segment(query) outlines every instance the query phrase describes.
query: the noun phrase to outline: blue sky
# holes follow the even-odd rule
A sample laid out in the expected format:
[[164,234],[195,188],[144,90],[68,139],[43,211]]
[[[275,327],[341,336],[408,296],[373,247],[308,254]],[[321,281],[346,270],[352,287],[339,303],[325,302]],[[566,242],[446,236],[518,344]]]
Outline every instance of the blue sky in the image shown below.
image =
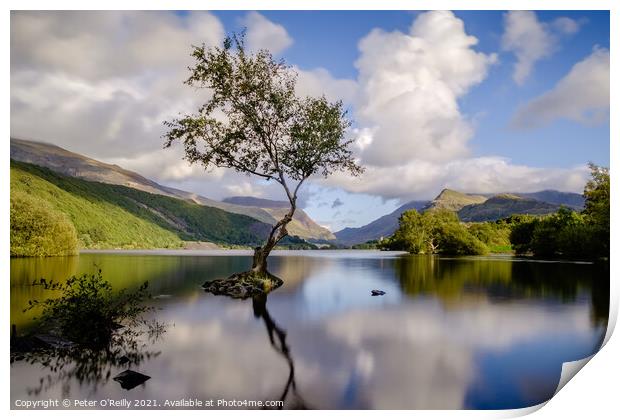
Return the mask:
[[[517,88],[511,78],[512,67],[516,58],[509,52],[502,52],[501,40],[504,30],[503,11],[454,11],[455,15],[464,21],[467,33],[476,37],[479,42],[476,49],[487,53],[500,52],[501,64],[493,67],[484,83],[474,88],[461,102],[463,112],[472,116],[483,114],[478,121],[476,134],[471,142],[475,155],[494,154],[511,157],[515,163],[543,166],[557,166],[576,165],[584,162],[584,157],[602,165],[609,165],[609,124],[590,126],[563,120],[538,130],[521,131],[510,129],[509,123],[517,107],[550,88],[567,73],[574,64],[589,55],[594,45],[609,48],[610,36],[608,11],[540,11],[536,13],[540,22],[548,22],[562,15],[581,23],[579,33],[561,40],[553,56],[539,62],[525,85]],[[354,63],[358,56],[357,43],[371,30],[378,27],[386,30],[407,32],[413,20],[421,12],[413,11],[260,11],[269,20],[284,26],[295,43],[280,55],[291,63],[304,68],[325,67],[334,76],[340,78],[356,78],[357,72]],[[215,15],[219,17],[229,31],[243,30],[243,11],[215,11]],[[557,153],[559,147],[563,152]]]
[[52,142],[68,149],[131,169],[159,182],[217,199],[233,195],[254,195],[281,200],[282,192],[275,186],[221,170],[206,173],[181,161],[180,150],[161,150],[162,120],[197,107],[201,98],[179,83],[187,74],[189,44],[218,45],[226,33],[248,28],[248,45],[269,49],[295,67],[299,74],[300,94],[321,95],[344,100],[355,122],[350,137],[357,139],[355,153],[367,170],[360,180],[337,176],[312,180],[302,191],[303,207],[314,219],[333,230],[363,225],[412,199],[431,199],[446,187],[469,192],[533,191],[549,188],[580,192],[587,177],[587,161],[609,166],[609,13],[604,11],[552,11],[530,12],[477,11],[439,12],[387,11],[197,11],[189,12],[22,12],[11,14],[11,135]]

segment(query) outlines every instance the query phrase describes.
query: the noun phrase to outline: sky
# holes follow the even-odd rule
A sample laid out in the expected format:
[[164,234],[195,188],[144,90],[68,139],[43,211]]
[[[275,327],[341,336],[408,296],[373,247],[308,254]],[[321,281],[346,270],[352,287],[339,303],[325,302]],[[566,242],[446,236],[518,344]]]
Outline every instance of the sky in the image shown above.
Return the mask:
[[528,192],[550,188],[581,193],[588,176],[587,162],[609,166],[609,13],[605,11],[428,11],[279,11],[49,12],[11,12],[11,137],[50,142],[67,149],[132,170],[163,184],[218,199],[241,194],[281,200],[285,197],[279,186],[220,168],[207,172],[182,160],[182,148],[163,149],[164,121],[199,108],[206,95],[181,84],[187,78],[192,44],[220,45],[226,34],[246,28],[248,49],[266,48],[292,66],[298,75],[298,95],[325,96],[330,100],[343,100],[354,122],[348,136],[354,140],[353,154],[367,170],[359,179],[336,173],[326,179],[314,178],[301,190],[301,207],[320,224],[334,231],[363,225],[413,199],[432,199],[445,187],[473,193]]

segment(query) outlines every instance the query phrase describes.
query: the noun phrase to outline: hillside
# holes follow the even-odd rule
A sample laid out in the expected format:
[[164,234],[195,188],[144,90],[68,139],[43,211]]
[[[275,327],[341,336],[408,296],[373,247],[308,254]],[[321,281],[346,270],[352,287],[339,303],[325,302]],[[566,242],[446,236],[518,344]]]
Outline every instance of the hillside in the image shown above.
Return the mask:
[[467,205],[458,211],[459,218],[465,222],[472,222],[491,221],[501,219],[516,214],[524,214],[539,215],[552,213],[558,210],[560,205],[540,201],[511,194],[501,194],[492,197],[482,203]]
[[285,201],[272,200],[255,197],[247,196],[235,196],[233,197],[224,198],[221,202],[231,204],[242,206],[249,206],[263,208],[289,208],[289,202]]
[[[272,225],[277,221],[273,211],[255,205],[240,205],[233,202],[221,202],[204,197],[200,195],[164,186],[144,177],[138,173],[127,170],[115,165],[104,163],[48,143],[29,141],[10,138],[10,154],[12,160],[29,163],[48,168],[61,174],[86,180],[109,184],[120,185],[147,192],[176,198],[237,214],[248,216],[261,222]],[[307,214],[300,212],[294,216],[294,222],[289,225],[289,233],[305,239],[333,239],[331,232],[315,223]]]
[[[311,219],[309,215],[302,210],[298,208],[295,213],[294,217],[287,227],[288,233],[307,239],[312,239],[322,241],[327,241],[336,239],[333,233],[327,229],[319,225]],[[238,196],[223,199],[223,203],[250,207],[251,208],[259,208],[267,213],[276,220],[282,219],[289,209],[289,203],[285,201],[278,201],[246,196]]]
[[529,198],[548,203],[565,206],[579,211],[583,209],[585,205],[585,199],[583,195],[575,193],[556,191],[558,190],[545,190],[531,193],[517,193],[513,194],[525,198]]
[[423,210],[434,209],[445,209],[458,212],[459,210],[468,205],[480,204],[486,201],[488,198],[481,195],[468,194],[448,189],[443,189],[437,197],[430,202]]
[[270,226],[244,215],[235,214],[172,197],[150,193],[123,186],[89,181],[60,174],[49,169],[21,162],[11,161],[11,194],[22,193],[43,200],[68,217],[77,231],[80,246],[84,248],[144,248],[179,247],[183,241],[205,241],[223,244],[250,245],[258,244],[267,236]]
[[335,233],[337,243],[342,245],[349,246],[364,243],[368,241],[390,236],[395,232],[398,226],[398,221],[400,216],[404,211],[412,209],[420,210],[428,205],[429,201],[412,201],[400,207],[393,212],[383,216],[364,226],[356,228],[346,228]]

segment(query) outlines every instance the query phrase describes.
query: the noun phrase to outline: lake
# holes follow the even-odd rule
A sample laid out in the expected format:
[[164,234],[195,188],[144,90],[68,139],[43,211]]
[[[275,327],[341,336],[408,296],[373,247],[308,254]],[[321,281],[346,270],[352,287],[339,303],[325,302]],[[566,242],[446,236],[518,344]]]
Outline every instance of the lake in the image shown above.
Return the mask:
[[[152,378],[128,391],[111,378],[127,368],[103,359],[85,367],[76,360],[56,370],[22,360],[11,363],[11,400],[30,399],[155,400],[160,405],[166,400],[285,400],[285,408],[350,409],[486,409],[521,408],[549,400],[557,387],[563,362],[584,358],[597,351],[605,334],[609,307],[609,265],[528,260],[506,256],[445,258],[370,251],[277,251],[270,258],[270,271],[286,283],[263,300],[236,300],[203,292],[203,282],[248,269],[252,257],[243,251],[154,251],[150,252],[84,253],[77,257],[11,259],[11,321],[21,333],[32,327],[34,313],[22,311],[29,299],[41,299],[50,293],[30,285],[36,279],[62,280],[71,275],[102,270],[103,277],[117,288],[134,288],[147,281],[158,310],[151,315],[166,326],[160,336],[140,338],[145,357],[130,368]],[[373,288],[387,292],[382,296],[370,296]],[[80,374],[80,369],[93,369],[97,374]]]

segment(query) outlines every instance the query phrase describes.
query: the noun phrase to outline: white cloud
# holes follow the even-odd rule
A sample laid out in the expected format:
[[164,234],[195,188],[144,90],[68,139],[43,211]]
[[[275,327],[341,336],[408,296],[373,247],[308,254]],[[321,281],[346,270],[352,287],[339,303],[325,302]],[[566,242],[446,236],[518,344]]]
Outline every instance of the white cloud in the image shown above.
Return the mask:
[[357,143],[364,147],[359,151],[363,163],[382,167],[405,164],[413,159],[424,159],[432,161],[447,161],[467,155],[468,151],[466,144],[472,134],[471,126],[459,110],[458,99],[485,78],[489,65],[494,62],[495,56],[477,52],[472,48],[477,44],[477,39],[465,33],[463,22],[450,12],[436,12],[423,13],[414,21],[409,33],[391,32],[375,29],[359,42],[360,56],[356,63],[359,73],[359,90],[356,105],[357,123],[364,128],[364,139]]
[[567,17],[559,17],[552,22],[552,26],[561,33],[569,35],[576,34],[579,30],[582,23]]
[[[181,83],[188,77],[187,67],[193,63],[190,56],[191,44],[217,45],[224,39],[224,29],[217,17],[205,12],[192,12],[182,17],[170,12],[13,12],[11,18],[11,133],[13,137],[47,141],[76,152],[130,169],[162,183],[219,199],[231,195],[248,194],[278,198],[283,195],[274,186],[254,183],[247,177],[229,170],[217,169],[206,173],[201,166],[191,166],[183,160],[180,148],[163,150],[164,122],[184,112],[194,112],[209,93],[194,90]],[[342,98],[351,104],[355,91],[355,81],[332,78],[327,70],[320,68],[310,70],[296,69],[299,74],[299,92],[311,96],[323,93],[332,100]],[[248,27],[247,42],[254,47],[265,47],[277,52],[293,42],[283,27],[272,23],[257,13],[250,13],[244,18]]]
[[293,39],[289,35],[284,27],[269,20],[262,15],[256,12],[249,12],[242,20],[242,24],[246,27],[247,33],[247,46],[250,51],[257,51],[261,49],[266,49],[276,56],[287,48],[293,43]]
[[354,80],[348,79],[335,79],[325,68],[318,68],[310,70],[303,70],[293,65],[293,70],[298,74],[298,82],[296,88],[297,95],[308,96],[319,96],[324,95],[331,101],[342,100],[345,104],[350,104],[354,102],[357,89],[357,84]]
[[[169,12],[13,12],[11,16],[11,136],[48,141],[73,151],[134,170],[159,182],[214,198],[243,194],[249,194],[278,199],[283,196],[279,188],[227,170],[204,171],[200,166],[190,167],[182,158],[180,149],[162,150],[163,121],[196,109],[207,95],[182,85],[192,60],[189,54],[192,44],[218,45],[224,37],[224,28],[217,18],[206,12],[192,12],[182,16]],[[428,12],[417,16],[408,33],[374,30],[359,42],[358,80],[336,79],[324,68],[304,69],[293,67],[299,76],[298,93],[302,95],[325,95],[331,100],[342,99],[353,111],[357,126],[350,134],[356,138],[356,153],[368,172],[359,180],[336,174],[322,184],[389,198],[430,198],[445,186],[471,191],[488,192],[556,188],[579,191],[583,186],[586,170],[532,168],[516,165],[501,157],[470,157],[468,142],[474,133],[471,120],[461,112],[458,101],[485,78],[496,56],[475,51],[476,39],[466,33],[463,22],[449,12]],[[293,41],[284,27],[253,11],[243,18],[248,28],[247,41],[252,48],[265,47],[279,53]],[[565,113],[571,113],[573,101],[564,101]],[[569,22],[555,24],[565,27],[564,32],[571,32]],[[577,92],[583,101],[590,95]],[[574,81],[563,83],[569,87],[578,84]]]
[[567,17],[559,17],[549,23],[539,21],[534,11],[509,11],[504,16],[505,31],[502,37],[502,46],[504,50],[513,52],[517,59],[513,74],[513,79],[517,84],[522,85],[530,74],[536,62],[551,55],[557,48],[559,36],[572,35],[579,31],[581,23]]
[[96,80],[160,71],[162,67],[173,69],[190,64],[189,48],[191,44],[219,42],[223,36],[223,27],[217,18],[207,12],[193,12],[186,18],[173,13],[160,12],[80,11],[13,12],[11,18],[11,71],[36,68],[48,72],[61,72],[85,79]]
[[554,41],[552,35],[548,30],[543,23],[539,22],[534,12],[530,11],[511,11],[505,14],[505,30],[502,40],[502,45],[505,50],[509,51],[513,51],[517,58],[513,75],[514,80],[518,84],[523,84],[530,73],[535,63],[541,59],[548,56],[552,53],[554,46]]
[[534,99],[519,109],[513,121],[514,126],[522,128],[530,128],[548,124],[559,119],[567,119],[586,124],[594,124],[607,121],[609,116],[610,96],[610,55],[607,49],[595,49],[592,54],[574,65],[566,76],[561,79],[553,88]]
[[561,168],[538,168],[513,164],[505,157],[483,157],[459,159],[444,163],[439,163],[422,160],[414,160],[402,165],[390,167],[367,166],[365,173],[357,179],[344,174],[334,174],[328,179],[321,181],[324,185],[340,187],[350,192],[377,195],[387,199],[426,199],[434,197],[444,187],[472,193],[531,192],[546,189],[559,189],[564,191],[581,192],[589,174],[587,167]]

